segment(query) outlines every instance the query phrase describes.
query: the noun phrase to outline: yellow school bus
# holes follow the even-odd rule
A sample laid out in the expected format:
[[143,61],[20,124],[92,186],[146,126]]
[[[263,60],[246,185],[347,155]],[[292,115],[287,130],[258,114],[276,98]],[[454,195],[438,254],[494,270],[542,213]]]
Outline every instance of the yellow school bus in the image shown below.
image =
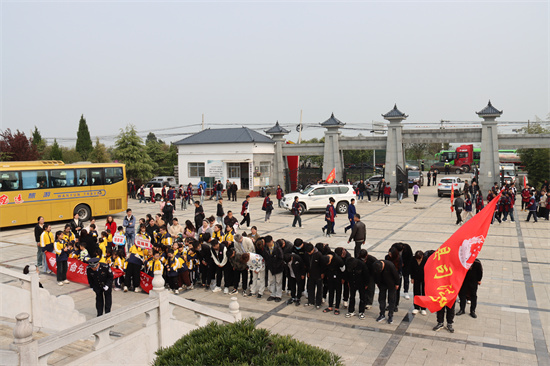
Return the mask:
[[86,221],[92,217],[119,213],[127,209],[127,189],[125,165],[118,163],[105,163],[99,164],[85,163],[65,164],[61,161],[26,161],[22,162],[0,162],[0,228],[36,223],[38,216],[43,216],[46,222],[62,221],[72,219],[75,212],[79,213],[81,220]]

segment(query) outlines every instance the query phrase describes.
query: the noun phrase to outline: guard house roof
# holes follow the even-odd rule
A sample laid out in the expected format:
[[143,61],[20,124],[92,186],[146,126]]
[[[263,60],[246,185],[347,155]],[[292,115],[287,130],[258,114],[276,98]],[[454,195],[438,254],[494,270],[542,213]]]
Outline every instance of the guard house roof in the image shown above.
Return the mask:
[[332,113],[330,118],[319,125],[327,127],[328,126],[342,126],[346,124],[342,122],[333,116],[335,115]]
[[265,131],[265,133],[270,134],[286,134],[290,132],[290,131],[283,128],[279,125],[278,120],[275,125],[269,129]]
[[385,118],[405,118],[409,116],[407,115],[406,115],[400,111],[398,109],[396,105],[397,104],[395,104],[393,109],[387,113],[381,115]]
[[494,107],[493,106],[490,100],[489,99],[488,105],[480,111],[475,113],[479,116],[490,116],[495,115],[499,116],[501,115],[503,111],[500,111],[498,110]]
[[212,144],[244,143],[275,143],[272,139],[246,127],[242,127],[238,128],[206,129],[174,143],[177,145]]

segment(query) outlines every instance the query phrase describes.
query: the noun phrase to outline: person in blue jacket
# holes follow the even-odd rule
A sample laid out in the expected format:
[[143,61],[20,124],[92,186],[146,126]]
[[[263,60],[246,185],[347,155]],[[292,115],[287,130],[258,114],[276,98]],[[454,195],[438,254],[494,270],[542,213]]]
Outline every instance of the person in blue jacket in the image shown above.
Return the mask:
[[355,200],[356,199],[351,199],[351,202],[348,208],[348,219],[350,223],[349,225],[345,227],[345,232],[346,234],[349,229],[353,229],[353,228],[355,224],[354,217],[356,213]]

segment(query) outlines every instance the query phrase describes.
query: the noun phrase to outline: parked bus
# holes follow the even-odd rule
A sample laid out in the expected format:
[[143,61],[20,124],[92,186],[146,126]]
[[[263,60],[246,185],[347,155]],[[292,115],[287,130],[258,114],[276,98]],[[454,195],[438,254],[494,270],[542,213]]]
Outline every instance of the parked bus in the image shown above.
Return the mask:
[[77,211],[84,222],[88,220],[93,216],[109,215],[123,212],[127,207],[127,190],[125,165],[117,163],[94,164],[86,163],[65,164],[61,161],[30,161],[26,162],[0,162],[0,227],[6,227],[36,223],[39,215],[44,217],[46,222],[70,220]]

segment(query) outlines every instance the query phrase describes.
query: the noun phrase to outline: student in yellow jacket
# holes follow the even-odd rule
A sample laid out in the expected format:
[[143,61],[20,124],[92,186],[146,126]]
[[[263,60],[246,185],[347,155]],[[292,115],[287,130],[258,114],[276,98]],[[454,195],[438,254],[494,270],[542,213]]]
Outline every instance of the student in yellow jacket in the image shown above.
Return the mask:
[[51,225],[47,224],[44,224],[44,230],[40,237],[40,246],[42,250],[42,254],[43,272],[50,274],[51,272],[48,267],[46,255],[46,252],[53,252],[53,248],[54,238],[53,234],[51,231]]
[[166,267],[167,271],[167,276],[170,288],[176,295],[179,294],[178,285],[178,277],[180,268],[183,266],[183,261],[181,257],[175,256],[172,248],[167,250],[168,259]]
[[69,282],[67,279],[68,262],[69,254],[72,249],[72,245],[68,243],[64,240],[64,233],[61,231],[56,231],[56,239],[54,243],[54,251],[56,255],[57,269],[57,277],[58,285],[68,284]]

